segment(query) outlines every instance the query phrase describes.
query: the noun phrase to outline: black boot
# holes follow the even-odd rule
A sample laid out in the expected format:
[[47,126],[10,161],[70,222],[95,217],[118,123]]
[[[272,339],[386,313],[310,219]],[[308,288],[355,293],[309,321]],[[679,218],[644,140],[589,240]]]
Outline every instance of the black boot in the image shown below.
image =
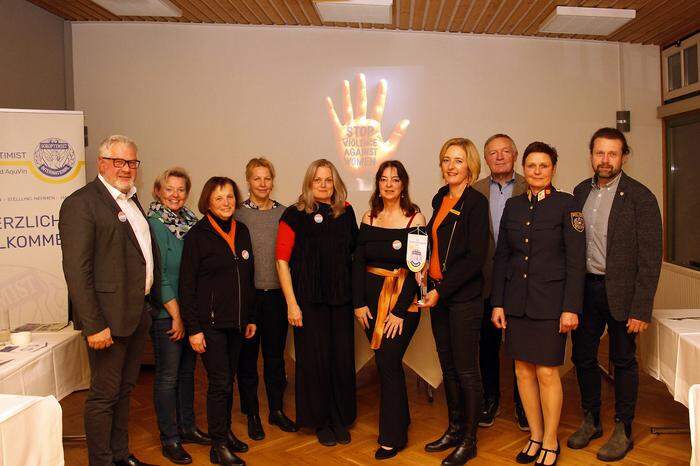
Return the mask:
[[436,440],[425,445],[425,451],[430,452],[440,452],[457,446],[463,441],[465,432],[464,413],[464,404],[462,400],[462,393],[458,382],[445,379],[444,382],[449,422],[448,428],[442,436]]
[[213,445],[210,451],[210,462],[214,464],[220,464],[223,466],[236,466],[245,465],[245,461],[243,460],[230,450],[227,442],[222,444],[217,444]]
[[247,444],[240,440],[235,436],[231,430],[228,430],[226,444],[232,452],[247,452],[249,448]]
[[275,411],[271,411],[268,418],[268,422],[273,425],[277,425],[279,428],[285,432],[297,432],[298,428],[294,422],[286,416],[282,410],[277,410]]
[[180,442],[175,442],[168,444],[162,444],[162,452],[163,456],[172,462],[178,464],[192,464],[192,458],[188,452],[183,448]]
[[196,427],[180,431],[179,434],[182,443],[189,443],[205,445],[211,445],[211,438],[207,433],[202,431]]
[[248,435],[250,439],[255,440],[261,440],[265,438],[265,433],[263,429],[260,417],[257,413],[253,415],[248,415],[247,418]]
[[450,455],[443,460],[441,464],[444,466],[451,466],[464,465],[472,458],[476,457],[477,453],[476,441],[471,438],[465,438]]

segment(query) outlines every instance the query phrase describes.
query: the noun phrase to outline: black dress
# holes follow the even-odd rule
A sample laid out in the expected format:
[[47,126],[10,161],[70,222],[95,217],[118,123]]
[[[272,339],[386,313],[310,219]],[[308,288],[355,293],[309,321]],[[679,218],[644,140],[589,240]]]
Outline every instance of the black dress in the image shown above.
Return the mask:
[[354,346],[354,317],[351,292],[351,273],[352,255],[358,230],[354,212],[351,206],[347,205],[344,213],[333,219],[330,205],[320,204],[319,209],[311,213],[299,211],[295,205],[287,208],[280,220],[288,225],[294,233],[294,245],[289,263],[295,295],[302,313],[302,327],[294,327],[294,336],[296,363],[295,378],[296,421],[299,426],[317,429],[331,424],[349,426],[356,419],[356,408]]
[[504,209],[494,261],[494,282],[491,300],[494,307],[503,307],[507,318],[505,343],[508,354],[514,359],[545,366],[558,366],[564,364],[566,335],[559,332],[559,319],[563,311],[581,314],[585,273],[585,238],[583,216],[575,200],[570,194],[557,191],[553,188],[547,188],[540,197],[526,193],[508,200]]
[[378,444],[394,448],[406,446],[410,417],[407,392],[402,361],[403,357],[420,321],[420,312],[409,311],[418,290],[414,275],[406,266],[406,254],[407,236],[411,228],[395,229],[377,227],[362,223],[354,256],[353,273],[353,300],[355,308],[368,306],[374,319],[369,320],[370,328],[365,330],[368,340],[371,341],[377,320],[377,303],[386,278],[367,271],[367,267],[376,267],[387,271],[404,270],[407,274],[392,313],[404,320],[402,334],[389,338],[382,338],[380,347],[375,350],[375,359],[380,379],[380,412]]

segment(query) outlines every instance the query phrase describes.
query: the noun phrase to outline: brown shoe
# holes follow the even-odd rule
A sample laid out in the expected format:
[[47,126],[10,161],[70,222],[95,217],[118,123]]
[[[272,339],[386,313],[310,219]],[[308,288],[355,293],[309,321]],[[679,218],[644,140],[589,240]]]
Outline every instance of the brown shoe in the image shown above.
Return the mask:
[[620,421],[616,421],[614,430],[610,438],[600,449],[596,455],[599,460],[607,462],[618,461],[624,458],[629,451],[633,449],[633,443],[632,439],[627,437],[624,423]]

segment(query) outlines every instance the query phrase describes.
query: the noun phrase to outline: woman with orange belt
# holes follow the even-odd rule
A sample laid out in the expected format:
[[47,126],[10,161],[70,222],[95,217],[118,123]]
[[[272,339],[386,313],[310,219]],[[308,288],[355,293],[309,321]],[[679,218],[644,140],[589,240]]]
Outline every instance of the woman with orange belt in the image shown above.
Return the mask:
[[441,172],[446,183],[433,198],[433,215],[428,224],[431,252],[428,277],[429,292],[423,302],[422,307],[431,307],[431,323],[444,380],[448,411],[449,427],[441,437],[425,446],[426,451],[435,452],[457,447],[441,464],[446,465],[461,465],[476,456],[476,432],[482,401],[482,387],[480,375],[478,345],[483,314],[482,285],[482,271],[488,246],[489,205],[485,197],[470,186],[479,178],[480,158],[477,148],[468,138],[453,138],[443,144],[439,157]]
[[409,178],[404,166],[398,161],[386,161],[380,165],[375,177],[375,189],[370,200],[371,209],[364,214],[354,255],[353,270],[353,298],[356,317],[364,329],[375,353],[375,359],[380,378],[381,395],[378,442],[380,446],[375,453],[375,459],[380,460],[393,457],[406,446],[410,416],[402,359],[420,320],[418,309],[413,304],[419,287],[413,275],[407,268],[406,255],[408,233],[413,227],[425,225],[425,219],[416,205],[412,203],[408,192]]

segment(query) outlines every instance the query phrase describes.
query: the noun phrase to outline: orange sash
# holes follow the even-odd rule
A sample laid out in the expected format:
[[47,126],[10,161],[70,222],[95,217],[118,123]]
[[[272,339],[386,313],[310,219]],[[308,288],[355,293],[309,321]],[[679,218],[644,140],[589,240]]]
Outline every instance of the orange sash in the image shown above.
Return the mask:
[[[395,306],[402,289],[405,280],[408,274],[408,270],[404,268],[389,270],[376,267],[367,267],[367,272],[380,276],[385,277],[381,291],[378,300],[376,321],[371,342],[371,348],[376,350],[380,348],[384,332],[384,325],[386,319]],[[417,306],[411,305],[408,310],[410,312],[418,312]]]
[[215,230],[228,244],[234,256],[236,256],[235,243],[236,221],[232,220],[231,230],[228,233],[224,232],[215,220],[209,213],[206,213],[209,222]]

